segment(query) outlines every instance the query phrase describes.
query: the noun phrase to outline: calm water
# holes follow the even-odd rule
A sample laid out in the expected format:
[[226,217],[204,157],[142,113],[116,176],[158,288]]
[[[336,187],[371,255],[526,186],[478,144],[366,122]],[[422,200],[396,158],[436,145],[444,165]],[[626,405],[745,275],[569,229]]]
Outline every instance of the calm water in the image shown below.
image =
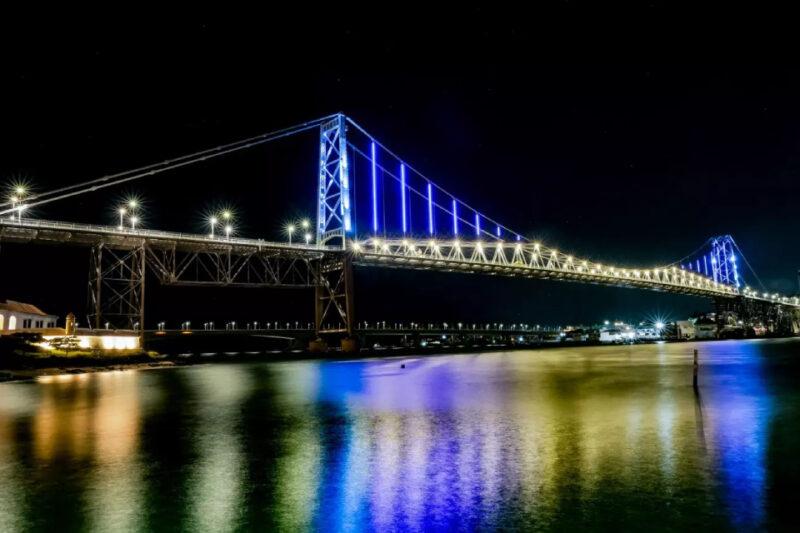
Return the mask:
[[304,362],[212,365],[163,370],[112,372],[0,385],[0,530],[190,531],[267,530],[422,530],[634,528],[789,529],[800,507],[800,340],[772,341],[730,341],[701,344],[701,391],[698,397],[691,388],[691,343],[588,348],[343,362]]

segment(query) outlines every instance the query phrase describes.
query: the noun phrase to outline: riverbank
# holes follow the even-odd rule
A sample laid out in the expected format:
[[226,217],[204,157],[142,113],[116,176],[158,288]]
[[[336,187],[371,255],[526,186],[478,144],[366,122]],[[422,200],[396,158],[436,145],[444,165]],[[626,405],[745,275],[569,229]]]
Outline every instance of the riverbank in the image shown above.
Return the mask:
[[[418,357],[453,354],[467,354],[517,350],[539,350],[555,348],[587,348],[613,345],[588,342],[543,342],[524,344],[463,345],[448,345],[417,347],[395,347],[363,348],[355,353],[344,353],[338,350],[333,350],[323,353],[301,350],[243,351],[192,353],[183,353],[168,355],[158,355],[153,352],[122,356],[102,357],[84,355],[64,357],[31,357],[16,355],[15,365],[0,365],[0,382],[26,380],[47,376],[70,375],[112,371],[160,369],[223,362],[275,362],[305,360],[326,360],[363,359],[383,357]],[[654,341],[640,344],[653,344],[659,342],[681,343],[687,341]],[[719,339],[709,339],[695,342],[712,342]]]

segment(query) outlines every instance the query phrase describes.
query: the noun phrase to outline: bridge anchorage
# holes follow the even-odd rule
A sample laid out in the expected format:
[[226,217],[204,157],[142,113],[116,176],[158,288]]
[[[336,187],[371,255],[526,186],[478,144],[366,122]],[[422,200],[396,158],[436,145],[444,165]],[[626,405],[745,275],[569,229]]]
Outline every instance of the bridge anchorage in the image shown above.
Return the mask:
[[[721,328],[734,324],[758,324],[780,333],[800,332],[800,299],[767,292],[731,235],[715,237],[691,254],[674,263],[644,267],[613,265],[580,258],[524,237],[439,186],[386,147],[350,118],[339,113],[292,127],[120,173],[0,204],[0,240],[7,242],[85,246],[91,250],[88,294],[90,327],[145,330],[145,289],[148,276],[162,284],[185,286],[314,289],[315,329],[320,336],[356,337],[353,267],[410,269],[556,280],[652,290],[705,297],[714,300]],[[315,239],[297,243],[252,238],[172,232],[143,228],[43,220],[21,216],[27,209],[151,176],[310,131],[318,133]],[[745,285],[742,263],[761,287],[760,292]]]

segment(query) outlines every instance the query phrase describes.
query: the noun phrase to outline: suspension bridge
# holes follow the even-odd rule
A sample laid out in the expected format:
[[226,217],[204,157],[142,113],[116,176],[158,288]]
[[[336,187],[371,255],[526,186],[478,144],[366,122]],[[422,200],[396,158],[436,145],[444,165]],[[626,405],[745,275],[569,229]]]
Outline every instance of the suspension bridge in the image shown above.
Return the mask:
[[[109,323],[118,329],[144,330],[146,282],[148,271],[158,282],[166,285],[294,288],[315,290],[315,327],[318,334],[353,335],[356,330],[353,267],[380,267],[555,280],[643,289],[705,297],[714,301],[720,318],[762,322],[777,330],[797,333],[800,328],[800,299],[745,286],[744,267],[760,285],[759,279],[731,235],[714,237],[685,257],[670,264],[640,266],[602,263],[573,255],[525,237],[436,184],[349,117],[336,114],[291,127],[138,168],[23,197],[15,196],[0,205],[0,241],[19,243],[77,245],[91,249],[88,290],[88,320],[94,328]],[[319,136],[317,159],[318,175],[309,179],[317,205],[312,238],[296,243],[232,236],[229,231],[214,234],[214,218],[210,234],[183,233],[136,227],[134,217],[129,224],[110,225],[85,224],[27,217],[29,209],[127,183],[309,132]]]

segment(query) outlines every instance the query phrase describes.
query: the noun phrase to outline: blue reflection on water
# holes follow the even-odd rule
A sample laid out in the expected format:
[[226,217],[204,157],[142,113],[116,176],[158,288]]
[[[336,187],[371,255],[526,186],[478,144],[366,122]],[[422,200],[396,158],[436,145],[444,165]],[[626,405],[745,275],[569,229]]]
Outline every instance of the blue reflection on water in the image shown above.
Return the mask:
[[703,387],[704,401],[708,397],[710,401],[707,407],[711,417],[711,429],[718,457],[720,481],[731,520],[736,527],[753,527],[763,524],[765,518],[766,458],[769,442],[769,431],[773,408],[773,401],[765,381],[765,360],[758,341],[747,341],[736,344],[734,352],[728,343],[710,343],[702,346],[703,357],[711,361],[703,364],[702,384],[710,378],[710,387]]

